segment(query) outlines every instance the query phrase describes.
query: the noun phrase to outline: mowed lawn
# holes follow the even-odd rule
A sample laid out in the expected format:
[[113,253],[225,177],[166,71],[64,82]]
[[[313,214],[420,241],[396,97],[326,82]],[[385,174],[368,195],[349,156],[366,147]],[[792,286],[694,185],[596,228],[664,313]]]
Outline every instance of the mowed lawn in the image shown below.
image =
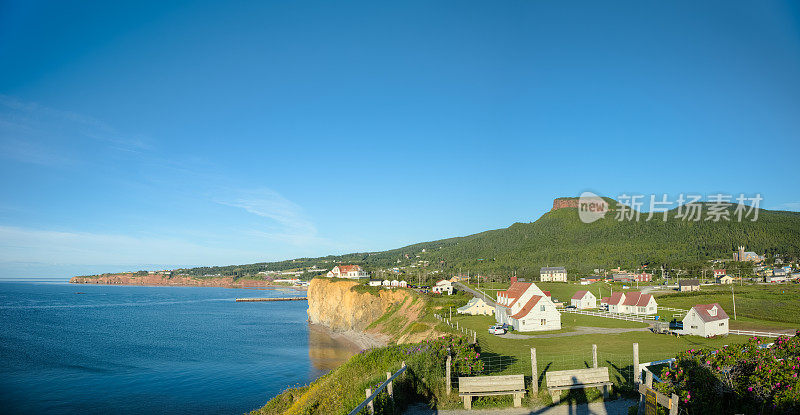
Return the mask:
[[[653,291],[659,307],[667,307],[687,310],[698,304],[719,303],[731,318],[731,328],[743,330],[785,330],[800,329],[800,284],[784,284],[766,285],[733,285],[736,300],[736,315],[734,320],[733,301],[730,285],[720,286],[701,286],[700,292]],[[590,291],[599,299],[610,296],[611,292],[624,292],[637,290],[636,284],[609,283],[596,283],[584,286],[576,282],[561,283],[553,282],[535,282],[543,290],[550,291],[553,298],[560,300],[569,305],[570,299],[577,291],[584,290]],[[481,285],[481,289],[487,288],[486,293],[494,297],[497,289],[508,289],[509,283],[489,283]],[[661,319],[668,320],[675,318],[681,320],[683,315],[673,311],[660,309],[658,313]],[[645,284],[640,284],[638,289],[644,288]],[[629,289],[622,289],[625,284]]]
[[800,329],[800,286],[795,284],[760,285],[733,285],[733,290],[736,302],[736,320],[734,320],[733,305],[733,296],[731,292],[731,285],[719,286],[701,286],[700,291],[693,292],[657,294],[656,300],[660,306],[688,309],[697,304],[719,303],[730,317],[730,328],[747,330],[762,329]]
[[[706,339],[693,336],[677,336],[655,334],[648,331],[639,331],[616,334],[590,334],[548,338],[516,339],[503,338],[488,333],[488,326],[495,322],[492,316],[453,316],[453,321],[458,321],[460,327],[465,327],[476,331],[482,355],[486,358],[488,374],[531,374],[531,347],[536,349],[540,379],[543,383],[542,373],[548,370],[565,370],[592,367],[592,344],[598,345],[598,365],[608,367],[612,380],[617,385],[630,385],[633,374],[633,343],[639,343],[639,361],[644,362],[660,360],[675,357],[680,351],[702,348],[719,348],[725,345],[739,344],[747,341],[747,336],[731,336],[713,339]],[[617,328],[631,328],[647,326],[641,323],[578,315],[562,315],[562,330],[533,333],[518,333],[529,335],[574,332],[577,326]]]
[[[602,297],[609,297],[612,292],[618,292],[637,291],[636,283],[625,283],[595,283],[587,285],[582,285],[576,282],[534,282],[538,287],[544,291],[550,291],[552,298],[559,300],[569,306],[571,297],[578,291],[589,291],[593,293],[598,301],[598,305]],[[495,299],[497,290],[506,290],[511,285],[508,283],[481,283],[479,289]],[[477,284],[466,284],[472,288],[478,288]],[[621,288],[626,285],[630,287],[626,289]],[[640,288],[644,287],[644,284],[640,284]]]

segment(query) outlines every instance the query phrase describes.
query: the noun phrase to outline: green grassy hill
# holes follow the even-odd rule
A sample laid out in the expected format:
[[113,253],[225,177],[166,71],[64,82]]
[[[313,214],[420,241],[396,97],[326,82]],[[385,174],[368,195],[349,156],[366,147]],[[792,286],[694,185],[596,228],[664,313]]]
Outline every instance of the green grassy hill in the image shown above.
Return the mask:
[[757,221],[688,222],[675,219],[676,211],[670,211],[666,223],[661,214],[656,214],[652,220],[644,221],[647,215],[643,213],[640,221],[616,221],[612,215],[587,225],[580,221],[576,208],[567,207],[546,213],[533,223],[514,223],[507,228],[488,231],[468,236],[421,243],[383,252],[359,253],[318,258],[303,258],[279,262],[220,267],[206,267],[183,270],[192,275],[198,275],[219,273],[227,275],[249,275],[266,269],[275,270],[294,269],[316,265],[328,269],[336,262],[360,264],[370,270],[415,264],[419,261],[428,261],[427,271],[439,270],[450,272],[460,270],[498,275],[507,275],[516,270],[521,277],[537,275],[541,266],[566,266],[570,273],[588,274],[595,268],[612,268],[618,266],[634,268],[644,265],[657,268],[663,265],[671,267],[697,268],[708,265],[707,260],[719,258],[730,259],[737,245],[746,245],[747,250],[792,258],[800,258],[800,212],[761,210]]

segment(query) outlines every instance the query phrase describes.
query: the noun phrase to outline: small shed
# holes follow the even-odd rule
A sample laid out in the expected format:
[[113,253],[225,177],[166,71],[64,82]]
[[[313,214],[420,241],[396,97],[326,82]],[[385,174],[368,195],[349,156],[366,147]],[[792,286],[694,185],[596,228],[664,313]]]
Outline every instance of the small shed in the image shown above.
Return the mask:
[[698,291],[700,288],[699,279],[683,279],[685,280],[680,280],[679,284],[679,291],[683,292],[686,291]]
[[683,333],[691,335],[695,335],[703,337],[708,337],[720,335],[727,335],[729,332],[729,317],[718,303],[711,303],[713,304],[696,305],[691,309],[683,319]]
[[458,308],[457,311],[459,314],[478,315],[493,315],[495,310],[493,306],[488,305],[483,299],[479,298],[471,298],[467,304],[463,306]]
[[382,285],[386,287],[391,287],[391,281],[387,279],[385,280],[383,280]]
[[727,275],[723,275],[723,276],[717,278],[716,282],[719,284],[731,284],[733,283],[733,279],[732,277]]
[[585,290],[581,290],[576,292],[571,299],[571,305],[579,309],[583,309],[596,308],[596,302],[597,300],[594,294],[589,291]]
[[373,287],[382,285],[382,281],[378,279],[370,279],[369,282],[369,286],[373,286]]

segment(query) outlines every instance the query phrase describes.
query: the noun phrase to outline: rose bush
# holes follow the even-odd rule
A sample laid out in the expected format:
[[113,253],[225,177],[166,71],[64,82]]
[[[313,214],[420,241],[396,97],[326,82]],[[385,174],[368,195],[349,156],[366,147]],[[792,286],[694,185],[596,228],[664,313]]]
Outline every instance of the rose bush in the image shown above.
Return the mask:
[[761,339],[753,337],[745,344],[724,347],[718,350],[702,349],[692,349],[679,354],[673,367],[662,369],[661,377],[664,382],[656,385],[656,389],[668,395],[674,393],[679,396],[681,407],[694,414],[743,412],[748,413],[800,413],[800,337],[800,330],[792,337],[779,337],[769,346]]

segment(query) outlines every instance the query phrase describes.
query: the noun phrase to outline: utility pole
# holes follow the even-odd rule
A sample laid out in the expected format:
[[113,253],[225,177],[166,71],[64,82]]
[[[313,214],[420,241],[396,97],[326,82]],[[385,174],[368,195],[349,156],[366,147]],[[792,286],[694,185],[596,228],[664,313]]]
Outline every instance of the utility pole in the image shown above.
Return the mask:
[[731,286],[733,305],[734,316],[734,320],[737,320],[736,315],[735,298],[733,284]]

